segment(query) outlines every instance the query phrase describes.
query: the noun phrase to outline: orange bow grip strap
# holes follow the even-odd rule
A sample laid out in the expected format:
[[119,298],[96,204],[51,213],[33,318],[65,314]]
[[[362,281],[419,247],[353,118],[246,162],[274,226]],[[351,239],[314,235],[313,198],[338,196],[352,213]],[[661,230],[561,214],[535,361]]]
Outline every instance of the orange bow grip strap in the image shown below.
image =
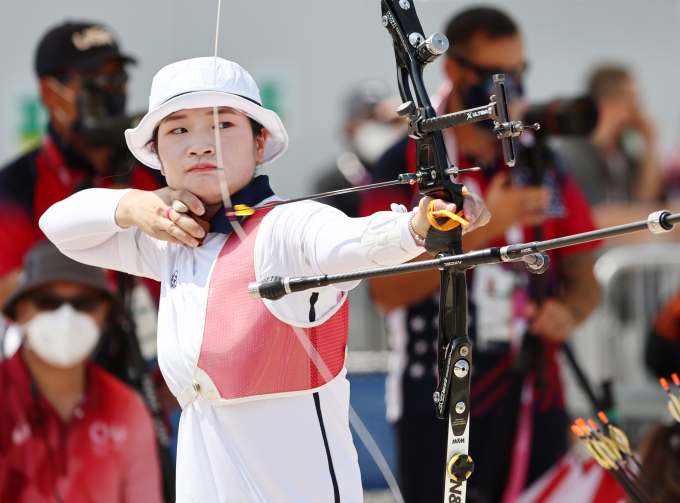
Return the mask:
[[[430,224],[435,228],[442,231],[448,231],[453,229],[462,224],[464,226],[468,226],[469,224],[466,220],[462,218],[463,214],[462,209],[459,213],[455,214],[447,210],[434,211],[433,208],[435,200],[432,200],[428,205],[428,210],[427,217]],[[442,224],[439,224],[436,219],[441,217],[445,217],[449,219],[448,221]],[[470,194],[465,189],[462,194]]]

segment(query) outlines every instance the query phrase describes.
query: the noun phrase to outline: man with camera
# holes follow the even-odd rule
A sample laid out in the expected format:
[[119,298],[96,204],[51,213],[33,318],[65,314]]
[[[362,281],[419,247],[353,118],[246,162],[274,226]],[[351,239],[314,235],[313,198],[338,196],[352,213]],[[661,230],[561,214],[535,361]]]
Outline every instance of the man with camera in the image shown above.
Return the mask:
[[[470,451],[476,471],[468,481],[469,501],[496,501],[484,476],[512,466],[508,477],[514,484],[502,489],[514,496],[551,466],[566,450],[567,423],[556,355],[560,345],[597,304],[599,290],[592,271],[591,245],[580,245],[551,255],[551,268],[544,274],[546,299],[539,305],[530,299],[528,273],[522,264],[479,266],[469,273],[469,332],[474,348],[472,367]],[[436,418],[432,395],[436,387],[436,345],[440,280],[439,271],[431,271],[371,280],[372,296],[386,314],[392,352],[387,384],[388,419],[395,423],[402,491],[406,502],[443,500],[447,423]],[[549,165],[540,186],[531,186],[532,170],[520,161],[512,170],[503,163],[501,145],[492,132],[493,125],[487,121],[444,130],[444,139],[452,160],[460,169],[481,166],[482,171],[463,174],[457,179],[475,193],[482,194],[492,219],[481,231],[463,237],[465,250],[533,241],[536,227],[541,227],[543,240],[595,229],[585,200],[574,181],[564,171]],[[478,7],[461,12],[450,21],[445,33],[451,44],[443,64],[447,78],[438,91],[434,104],[439,115],[486,105],[493,91],[493,74],[505,73],[509,99],[517,100],[522,94],[522,80],[526,66],[523,43],[517,25],[503,12],[494,8]],[[542,339],[538,366],[531,368],[519,386],[526,391],[515,403],[508,403],[510,381],[525,331]],[[374,169],[374,183],[395,179],[399,173],[414,172],[414,141],[408,138],[391,147]],[[415,187],[397,186],[365,194],[362,214],[384,209],[394,203],[412,206],[417,194]],[[499,424],[511,433],[506,439],[512,451],[512,461],[493,454]]]
[[109,328],[121,306],[107,287],[103,271],[74,261],[61,254],[53,244],[44,241],[27,253],[19,286],[12,292],[2,308],[3,314],[16,323],[24,335],[24,342],[13,357],[0,363],[0,477],[0,501],[10,503],[161,502],[161,478],[156,438],[150,414],[141,399],[132,389],[89,361],[89,354],[98,347],[103,331]]
[[53,204],[84,188],[120,186],[151,190],[164,186],[155,171],[133,162],[124,143],[123,131],[133,121],[125,113],[127,73],[125,66],[135,60],[122,54],[111,31],[100,25],[88,23],[65,23],[50,30],[41,40],[36,53],[35,65],[42,101],[49,114],[48,130],[40,146],[0,170],[0,301],[6,298],[16,285],[23,257],[27,250],[44,237],[37,224],[42,213]]

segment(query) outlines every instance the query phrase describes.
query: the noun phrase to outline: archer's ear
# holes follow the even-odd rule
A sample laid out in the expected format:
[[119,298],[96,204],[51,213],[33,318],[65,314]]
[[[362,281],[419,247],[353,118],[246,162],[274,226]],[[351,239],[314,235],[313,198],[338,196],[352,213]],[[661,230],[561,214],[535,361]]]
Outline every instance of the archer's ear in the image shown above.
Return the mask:
[[262,127],[261,135],[254,138],[256,149],[256,162],[260,164],[264,161],[264,154],[266,142],[268,138],[269,134],[268,130]]

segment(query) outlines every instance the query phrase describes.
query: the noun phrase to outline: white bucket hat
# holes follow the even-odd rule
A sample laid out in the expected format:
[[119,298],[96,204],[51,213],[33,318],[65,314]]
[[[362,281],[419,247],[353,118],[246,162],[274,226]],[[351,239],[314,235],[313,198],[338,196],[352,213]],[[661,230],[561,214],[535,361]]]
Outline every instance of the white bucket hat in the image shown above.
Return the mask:
[[201,57],[173,63],[161,69],[153,79],[149,101],[149,111],[135,128],[126,130],[125,134],[127,145],[135,157],[145,165],[157,169],[161,167],[158,157],[148,149],[147,144],[152,137],[154,129],[163,118],[179,110],[212,107],[230,107],[243,112],[266,128],[269,134],[265,147],[263,164],[271,162],[284,153],[288,145],[288,136],[281,120],[275,112],[262,107],[259,90],[253,78],[240,65],[217,57],[216,74],[215,80],[215,57]]

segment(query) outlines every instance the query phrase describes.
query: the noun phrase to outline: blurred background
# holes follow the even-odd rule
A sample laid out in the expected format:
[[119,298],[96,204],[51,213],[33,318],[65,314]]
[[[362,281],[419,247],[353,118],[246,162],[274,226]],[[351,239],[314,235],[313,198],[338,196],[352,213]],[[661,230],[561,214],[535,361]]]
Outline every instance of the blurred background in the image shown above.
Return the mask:
[[[345,130],[351,93],[364,81],[381,81],[389,94],[397,94],[392,42],[380,22],[379,0],[287,0],[223,0],[217,55],[243,65],[258,83],[265,107],[273,109],[283,118],[291,141],[287,154],[264,170],[278,196],[292,198],[314,193],[332,161],[348,148]],[[592,69],[607,63],[622,64],[636,77],[640,106],[654,124],[658,164],[671,180],[680,164],[680,98],[675,88],[680,80],[680,0],[508,0],[482,2],[502,9],[518,23],[525,45],[525,59],[530,64],[524,79],[524,97],[532,103],[585,94]],[[3,4],[0,20],[0,44],[3,48],[0,93],[0,166],[38,145],[44,133],[48,116],[41,104],[33,65],[36,45],[47,29],[66,21],[90,21],[107,25],[116,34],[123,52],[137,58],[137,64],[129,67],[127,112],[145,112],[152,76],[162,67],[174,61],[214,54],[217,2],[213,0],[118,0],[114,2],[28,0]],[[636,440],[667,415],[664,392],[644,362],[647,341],[659,308],[680,288],[680,237],[676,231],[661,244],[648,236],[645,242],[610,244],[598,253],[594,274],[603,291],[602,305],[575,333],[571,345],[583,371],[598,393],[609,394],[616,405],[619,421]],[[365,284],[350,294],[351,317],[348,366],[352,387],[352,403],[393,468],[397,466],[394,440],[385,416],[385,382],[390,348],[382,314],[373,307]],[[417,10],[426,35],[443,30],[451,15],[479,2],[448,0],[417,0]],[[355,436],[368,501],[395,501],[380,471],[362,443]],[[567,409],[574,416],[590,413],[591,406],[581,386],[565,364]],[[444,77],[442,58],[426,69],[425,81],[432,94]],[[658,208],[664,207],[663,198],[674,199],[676,193],[659,196]]]
[[[266,104],[282,115],[290,135],[290,146],[285,156],[266,170],[277,193],[284,197],[299,197],[310,193],[320,166],[339,152],[342,144],[343,101],[354,86],[367,79],[382,80],[397,93],[391,40],[381,24],[379,1],[349,0],[338,2],[291,0],[280,2],[265,0],[230,0],[223,3],[218,53],[223,58],[237,61],[256,78]],[[530,69],[526,77],[526,94],[532,101],[583,93],[589,71],[601,61],[623,61],[633,69],[639,80],[645,107],[657,121],[662,148],[671,148],[680,132],[680,100],[675,100],[674,83],[680,79],[680,66],[675,64],[680,36],[680,8],[675,0],[513,0],[483,3],[502,7],[518,22],[523,34]],[[40,136],[45,119],[37,104],[37,85],[33,70],[33,58],[37,42],[48,28],[67,20],[94,20],[110,26],[120,41],[121,48],[139,60],[130,70],[128,111],[146,110],[151,78],[162,67],[174,61],[214,54],[217,2],[204,0],[188,2],[176,0],[97,2],[67,0],[52,2],[30,0],[5,5],[0,23],[0,44],[9,49],[2,55],[3,71],[0,80],[2,122],[0,126],[0,163],[5,163],[23,148],[26,141]],[[474,2],[447,0],[421,0],[415,5],[426,33],[441,31],[451,15]],[[440,60],[425,71],[427,87],[433,92],[442,77]]]

